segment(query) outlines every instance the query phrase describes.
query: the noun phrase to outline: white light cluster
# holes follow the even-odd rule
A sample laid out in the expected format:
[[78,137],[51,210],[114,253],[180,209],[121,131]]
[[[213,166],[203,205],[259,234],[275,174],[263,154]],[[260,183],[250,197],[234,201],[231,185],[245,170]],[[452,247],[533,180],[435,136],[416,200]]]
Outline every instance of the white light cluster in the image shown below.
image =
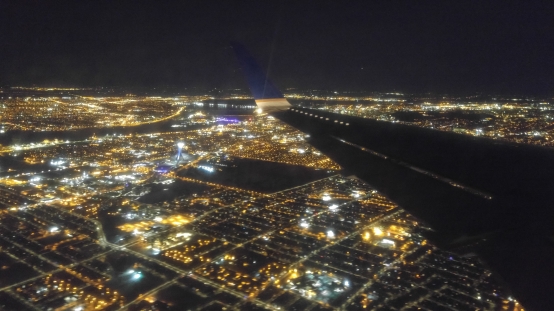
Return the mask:
[[207,171],[211,173],[214,172],[214,168],[209,166],[200,165],[199,167],[198,165],[199,168]]

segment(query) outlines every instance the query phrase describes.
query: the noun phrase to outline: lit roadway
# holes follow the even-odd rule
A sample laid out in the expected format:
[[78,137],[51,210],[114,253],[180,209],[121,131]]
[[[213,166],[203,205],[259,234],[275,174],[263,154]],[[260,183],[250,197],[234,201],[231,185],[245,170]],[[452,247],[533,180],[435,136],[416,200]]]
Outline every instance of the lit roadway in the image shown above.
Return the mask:
[[[114,244],[107,242],[112,246],[141,258],[148,260],[176,272],[180,273],[180,275],[167,282],[165,282],[159,286],[138,297],[138,298],[126,304],[123,308],[126,308],[134,303],[139,301],[174,283],[180,278],[189,275],[193,278],[205,283],[213,286],[219,290],[223,291],[243,299],[245,295],[245,293],[232,289],[223,286],[203,277],[197,275],[193,275],[192,272],[196,269],[200,268],[212,261],[215,261],[225,255],[223,254],[201,265],[189,270],[184,270],[171,265],[159,260],[130,249]],[[250,299],[254,303],[276,311],[280,309],[257,299]],[[235,246],[233,249],[241,247],[244,243],[242,243]],[[134,244],[139,242],[133,242]],[[261,236],[255,238],[262,237]]]
[[[84,260],[64,266],[49,272],[44,272],[37,267],[31,267],[42,274],[26,280],[0,289],[0,291],[12,292],[12,289],[60,271],[66,271],[71,273],[71,268],[105,255],[115,249],[121,251],[129,253],[135,256],[155,263],[166,268],[179,273],[179,276],[170,279],[155,272],[167,281],[143,294],[136,299],[128,302],[123,308],[124,309],[137,302],[163,289],[175,284],[182,287],[180,283],[177,282],[181,277],[188,276],[201,282],[212,286],[217,289],[228,293],[239,298],[244,299],[245,293],[224,286],[204,277],[191,273],[195,270],[211,262],[217,261],[223,254],[201,265],[189,270],[184,270],[171,265],[136,251],[129,249],[130,246],[140,243],[139,239],[122,245],[118,245],[107,241],[100,222],[77,214],[72,213],[66,210],[56,207],[59,210],[64,213],[68,213],[94,223],[98,236],[98,240],[101,245],[110,247],[111,249]],[[331,241],[323,247],[312,252],[291,265],[289,269],[297,266],[311,257],[324,250],[348,238],[361,234],[361,232],[398,213],[398,208],[390,211],[368,224],[363,228],[355,231],[341,238]],[[266,235],[270,235],[283,228],[277,228],[270,231],[264,232],[259,235],[254,237],[249,240],[235,245],[230,251],[237,249]],[[343,306],[347,306],[357,297],[374,283],[370,280],[347,299]],[[272,310],[279,310],[280,308],[268,303],[261,301],[256,298],[248,298],[248,301]],[[58,264],[36,253],[13,241],[9,242],[27,251],[37,257],[55,266],[59,266]],[[377,271],[377,275],[382,275],[402,261],[404,257],[411,252],[404,253],[387,268]],[[210,211],[198,217],[195,222],[219,210],[231,207],[237,203],[225,206]],[[17,295],[9,295],[15,298],[22,303],[34,310],[39,310]],[[282,281],[288,272],[284,270],[275,280]],[[303,187],[301,186],[273,193],[273,195]],[[19,259],[10,253],[6,252],[8,256],[13,257],[19,261]],[[341,204],[341,206],[351,203],[356,200],[354,200]],[[385,305],[389,299],[387,299],[379,305]],[[89,280],[85,280],[89,283],[99,285]],[[277,202],[272,205],[277,205],[281,202]],[[316,216],[311,216],[306,219],[310,219]],[[341,269],[335,267],[333,268],[341,271]],[[331,211],[327,211],[324,213],[331,213]],[[13,215],[23,221],[25,220]],[[352,272],[343,271],[351,274]],[[171,228],[165,231],[175,229]],[[7,240],[4,236],[3,239]]]
[[[245,295],[245,293],[232,289],[224,287],[210,280],[200,276],[192,275],[193,270],[202,267],[210,262],[207,262],[190,270],[184,270],[171,265],[165,262],[130,249],[128,247],[141,242],[139,241],[133,241],[123,245],[118,245],[107,241],[100,223],[96,221],[98,236],[102,244],[108,245],[114,249],[126,252],[149,261],[157,263],[159,265],[171,270],[179,273],[180,275],[143,294],[136,299],[127,303],[123,308],[124,309],[136,302],[137,302],[176,282],[180,278],[188,275],[204,283],[209,284],[220,290],[228,293],[243,299]],[[257,299],[250,298],[249,301],[261,306],[274,310],[278,310],[280,309]],[[218,210],[232,206],[233,204],[221,207],[204,214],[196,219],[197,221],[210,214]],[[238,244],[232,249],[234,249],[241,247],[246,243],[250,242],[250,241]],[[264,233],[252,239],[251,241],[259,238],[268,233]],[[84,261],[88,261],[107,253],[106,252]],[[215,261],[224,255],[223,254],[209,261]],[[174,228],[170,228],[157,234],[161,234]],[[29,282],[29,280],[25,280],[21,285]],[[71,265],[71,266],[79,264],[78,263]]]
[[[180,278],[187,275],[204,283],[243,299],[246,293],[229,288],[198,275],[191,273],[211,262],[214,262],[225,255],[225,253],[213,258],[201,265],[189,270],[184,270],[171,265],[165,262],[128,248],[130,246],[139,243],[139,241],[134,241],[124,245],[118,245],[106,241],[107,244],[116,249],[130,253],[136,256],[156,263],[166,268],[179,273],[181,275],[168,281],[140,296],[136,299],[127,303],[124,307],[125,308],[140,300],[141,300],[174,283]],[[272,230],[263,232],[247,241],[237,244],[226,253],[239,248],[264,236],[273,234],[282,228],[277,228]],[[349,237],[360,234],[361,229],[334,241],[319,249],[314,251],[311,255],[315,255],[320,251],[325,249]],[[256,304],[272,310],[280,310],[280,308],[254,298],[247,299]],[[394,215],[397,211],[391,211],[366,226],[366,228],[379,221]],[[195,222],[214,212],[221,209],[231,207],[237,203],[221,207],[204,214],[195,220]],[[291,266],[295,266],[306,260],[309,257],[307,256]],[[341,204],[342,205],[352,203],[354,200]],[[102,231],[100,225],[97,230]],[[293,189],[300,188],[295,186]],[[331,213],[329,210],[325,213]],[[282,275],[287,274],[284,271]],[[103,237],[103,234],[98,235]]]
[[[225,253],[189,270],[184,270],[157,259],[131,249],[128,247],[140,243],[140,239],[121,245],[115,244],[107,241],[100,222],[96,220],[89,219],[81,215],[75,214],[61,208],[54,207],[64,213],[68,213],[93,223],[94,227],[98,234],[98,240],[101,245],[108,246],[110,249],[84,260],[76,262],[66,266],[61,266],[57,269],[9,286],[0,289],[0,291],[9,290],[60,271],[69,271],[73,267],[105,255],[113,250],[117,250],[125,252],[157,264],[178,273],[180,275],[171,279],[141,295],[134,300],[128,302],[123,308],[124,309],[137,302],[173,284],[178,284],[177,281],[180,277],[188,276],[234,296],[244,299],[246,293],[230,288],[224,286],[204,277],[194,274],[193,271],[202,267],[221,258]],[[290,266],[295,267],[314,255],[350,237],[361,234],[361,232],[381,221],[386,219],[398,213],[398,208],[390,211],[368,224],[363,228],[355,231],[341,238],[331,241],[323,247],[312,252]],[[254,237],[242,243],[234,244],[233,248],[227,252],[234,250],[263,237],[274,233],[282,228],[279,227],[269,231],[265,231]],[[280,308],[255,298],[248,298],[248,301],[272,310],[280,310]],[[238,203],[234,203],[210,211],[198,217],[194,222],[196,222],[209,215],[219,210],[228,208]],[[43,260],[55,266],[59,265],[31,251],[16,243],[10,242],[28,251]],[[369,281],[366,285],[361,288],[357,293],[351,296],[347,302],[349,302],[361,293],[373,282]],[[274,193],[272,195],[289,191],[307,186],[303,185]],[[280,280],[286,275],[287,271],[283,271],[275,280]],[[360,198],[341,204],[342,206],[364,198]],[[170,228],[157,234],[163,233],[174,228]],[[231,187],[225,187],[237,190],[243,190]],[[306,219],[310,219],[317,216],[314,215]],[[330,210],[323,213],[332,213]],[[40,269],[33,267],[39,271]],[[273,205],[281,203],[278,202]]]
[[267,195],[265,194],[249,190],[224,185],[210,182],[206,182],[201,180],[185,177],[176,176],[172,176],[172,178],[179,179],[187,182],[191,182],[201,184],[217,187],[227,189],[238,191],[245,192],[255,195],[262,196],[262,197]]
[[[290,265],[289,269],[296,267],[311,257],[324,250],[342,241],[354,236],[360,235],[362,231],[366,230],[371,227],[375,226],[377,223],[387,219],[399,213],[398,208],[395,208],[369,223],[365,227],[355,231],[341,238],[333,240],[321,248],[313,251],[296,262]],[[238,244],[234,249],[254,241],[266,235],[270,235],[278,230],[283,228],[279,228],[261,234],[248,241]],[[349,298],[343,305],[347,305],[357,296],[363,292],[363,290],[370,286],[373,282],[371,280],[362,287],[362,288]],[[198,276],[194,275],[194,277],[204,282],[219,288],[222,286]],[[281,281],[288,272],[287,269],[274,279]],[[342,204],[338,207],[346,205],[358,200],[362,200],[368,196],[349,201]],[[325,213],[332,213],[330,210],[319,214],[308,217],[306,217],[306,220],[310,219]],[[274,194],[281,193],[285,191],[302,187],[300,186],[273,193]],[[334,267],[332,268],[350,274],[356,275],[356,274]],[[391,264],[391,268],[395,264],[401,261],[402,256]],[[281,308],[270,305],[272,309],[279,309]],[[360,275],[357,275],[357,276],[364,278],[367,278]],[[251,251],[258,253],[252,249]],[[382,273],[387,270],[385,268]],[[273,205],[279,204],[277,202]],[[268,305],[264,303],[264,305]]]
[[[171,172],[166,175],[171,178],[180,179],[184,181],[190,182],[223,188],[237,191],[241,191],[253,194],[260,196],[273,196],[285,192],[291,191],[295,189],[301,188],[317,182],[321,180],[319,180],[293,187],[269,194],[266,194],[254,191],[239,188],[210,182],[206,182],[201,180],[185,177],[177,176],[176,173],[184,169],[195,165],[205,157],[199,157],[199,158],[186,164],[186,165],[179,167],[175,172]],[[340,173],[332,176],[326,177],[327,178],[335,177],[336,176],[340,176]]]

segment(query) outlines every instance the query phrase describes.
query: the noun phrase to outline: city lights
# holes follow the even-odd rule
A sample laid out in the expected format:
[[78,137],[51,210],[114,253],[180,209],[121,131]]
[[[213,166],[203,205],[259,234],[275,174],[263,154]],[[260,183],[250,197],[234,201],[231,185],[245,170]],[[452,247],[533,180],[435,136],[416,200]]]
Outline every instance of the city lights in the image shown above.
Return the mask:
[[[26,143],[5,147],[6,155],[17,152],[26,165],[45,164],[52,172],[16,170],[0,178],[0,197],[10,207],[0,214],[2,240],[14,247],[3,249],[13,261],[28,266],[24,258],[33,258],[37,278],[7,286],[11,294],[46,310],[45,296],[66,292],[67,309],[115,309],[140,302],[154,304],[158,293],[168,289],[186,290],[188,295],[198,295],[200,301],[219,291],[229,294],[227,308],[241,309],[243,298],[270,309],[278,309],[269,292],[286,297],[289,307],[298,301],[308,303],[310,308],[325,304],[341,309],[374,303],[381,297],[389,297],[390,301],[404,297],[388,287],[391,283],[423,302],[431,299],[433,291],[425,286],[434,282],[420,282],[423,268],[431,271],[427,280],[439,280],[445,284],[456,284],[457,276],[464,271],[475,271],[463,276],[473,282],[480,298],[459,302],[476,309],[491,303],[489,272],[474,262],[468,263],[451,253],[443,260],[446,253],[433,246],[419,234],[424,230],[412,216],[362,181],[337,174],[340,167],[306,142],[306,135],[266,115],[255,115],[251,119],[214,125],[208,113],[188,112],[182,119],[204,128],[174,132],[154,132],[142,134],[112,134],[82,140],[68,139],[32,144]],[[274,193],[262,193],[218,182],[217,177],[238,163],[238,159],[258,160],[327,171],[326,177]],[[443,296],[468,295],[463,288],[445,285],[448,290]],[[141,201],[149,196],[162,197],[156,202]],[[385,307],[389,301],[377,303]]]
[[132,278],[132,279],[136,281],[142,278],[142,274],[140,271],[138,272],[133,273]]
[[198,165],[199,168],[211,173],[215,172],[214,171],[214,168],[209,166],[200,165],[199,167]]
[[[492,102],[487,101],[461,100],[409,103],[403,98],[388,99],[369,97],[345,97],[340,100],[349,101],[361,101],[356,104],[343,104],[323,105],[320,109],[336,113],[356,116],[397,123],[419,126],[441,131],[447,131],[467,135],[488,137],[492,139],[554,147],[554,131],[550,126],[554,108],[550,103],[519,99],[505,99]],[[405,119],[397,117],[403,113],[409,113],[413,115],[414,119]]]

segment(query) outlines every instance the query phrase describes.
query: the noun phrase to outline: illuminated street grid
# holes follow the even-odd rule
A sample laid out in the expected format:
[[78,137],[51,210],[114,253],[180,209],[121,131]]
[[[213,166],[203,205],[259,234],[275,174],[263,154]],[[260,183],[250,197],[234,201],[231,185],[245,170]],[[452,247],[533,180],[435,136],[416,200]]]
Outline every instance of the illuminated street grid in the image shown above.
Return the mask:
[[[164,206],[164,213],[174,213],[166,217],[152,211],[145,217],[144,210],[126,214],[128,221],[121,232],[133,232],[123,241],[106,241],[98,222],[72,214],[61,208],[42,205],[6,210],[1,213],[0,240],[2,250],[3,274],[23,269],[26,273],[2,280],[2,296],[25,308],[45,309],[50,308],[116,309],[143,301],[142,305],[154,303],[165,290],[177,291],[198,304],[192,309],[200,309],[216,302],[228,307],[242,309],[252,305],[262,309],[319,310],[394,307],[421,307],[428,310],[494,309],[501,306],[511,307],[515,304],[490,277],[490,273],[476,259],[460,257],[429,245],[421,235],[426,229],[407,213],[357,179],[334,176],[298,188],[269,195],[246,195],[238,191],[229,191],[177,199]],[[228,198],[225,203],[217,203],[216,197]],[[201,213],[198,204],[204,205]]]
[[[186,132],[123,136],[96,137],[82,142],[66,142],[50,146],[23,145],[10,153],[42,167],[5,172],[0,182],[0,301],[7,310],[141,310],[168,305],[177,310],[211,310],[224,308],[246,310],[356,310],[360,309],[447,310],[521,310],[520,306],[492,279],[489,271],[475,258],[464,258],[438,249],[427,242],[421,234],[429,229],[360,180],[337,175],[276,193],[264,194],[189,178],[186,187],[202,187],[192,193],[154,204],[141,203],[135,199],[150,192],[149,183],[168,188],[179,182],[171,171],[160,171],[159,166],[195,167],[199,170],[216,170],[231,155],[330,169],[335,165],[305,143],[304,135],[263,115],[250,121]],[[184,142],[182,163],[176,162],[177,142]]]
[[[404,100],[391,100],[386,102],[372,102],[332,105],[325,105],[320,108],[332,112],[413,125],[444,131],[450,131],[462,134],[486,137],[520,143],[525,143],[553,147],[554,143],[554,107],[548,102],[511,101],[507,102],[444,102],[432,103],[428,102],[416,103],[408,103]],[[410,120],[400,117],[398,113],[411,113],[407,115]]]
[[0,130],[3,132],[11,130],[38,131],[55,131],[74,130],[83,128],[125,126],[132,126],[161,121],[178,114],[182,107],[178,107],[182,100],[167,99],[151,97],[138,98],[134,97],[112,97],[98,98],[73,96],[60,98],[52,97],[33,97],[4,99],[0,104]]

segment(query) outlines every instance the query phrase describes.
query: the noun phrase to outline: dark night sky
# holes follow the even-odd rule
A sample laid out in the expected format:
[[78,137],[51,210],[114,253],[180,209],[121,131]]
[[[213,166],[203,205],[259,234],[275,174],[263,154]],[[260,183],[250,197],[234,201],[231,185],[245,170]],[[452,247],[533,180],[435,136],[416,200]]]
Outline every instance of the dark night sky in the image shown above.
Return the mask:
[[114,1],[44,1],[0,0],[0,85],[129,86],[165,86],[213,88],[246,87],[228,43],[233,40],[243,42],[265,67],[270,62],[273,81],[280,87],[317,88],[348,90],[423,92],[497,92],[513,94],[554,95],[554,1],[325,1]]

